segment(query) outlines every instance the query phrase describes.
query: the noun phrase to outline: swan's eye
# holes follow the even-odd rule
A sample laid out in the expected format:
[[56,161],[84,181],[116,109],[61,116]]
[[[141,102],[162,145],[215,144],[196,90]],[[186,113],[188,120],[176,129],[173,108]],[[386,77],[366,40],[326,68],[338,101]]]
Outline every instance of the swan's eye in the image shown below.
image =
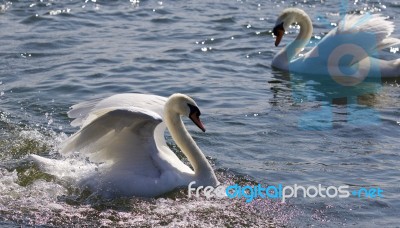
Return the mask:
[[198,117],[202,114],[201,113],[198,107],[194,106],[195,105],[188,104],[189,108],[190,108],[190,112],[189,116],[194,115],[192,114],[196,114],[197,118]]
[[283,22],[277,25],[273,28],[273,33],[276,37],[277,36],[279,35],[278,31],[285,31],[284,27],[284,23]]
[[201,113],[198,107],[194,106],[195,105],[188,104],[189,108],[190,108],[190,112],[189,117],[196,125],[197,126],[204,132],[205,132],[205,129],[203,124],[200,120],[199,115],[200,117]]

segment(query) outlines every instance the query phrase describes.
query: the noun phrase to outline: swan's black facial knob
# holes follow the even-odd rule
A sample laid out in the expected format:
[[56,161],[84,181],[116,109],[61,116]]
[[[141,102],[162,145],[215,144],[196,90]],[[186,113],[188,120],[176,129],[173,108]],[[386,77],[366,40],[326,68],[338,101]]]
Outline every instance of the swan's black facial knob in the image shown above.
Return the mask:
[[273,33],[276,37],[275,44],[275,46],[278,46],[284,34],[285,30],[283,25],[285,24],[283,22],[277,25],[273,28]]
[[190,104],[188,104],[188,105],[190,109],[189,117],[193,122],[198,127],[204,132],[205,132],[205,128],[201,121],[200,122],[200,117],[201,113],[198,107]]

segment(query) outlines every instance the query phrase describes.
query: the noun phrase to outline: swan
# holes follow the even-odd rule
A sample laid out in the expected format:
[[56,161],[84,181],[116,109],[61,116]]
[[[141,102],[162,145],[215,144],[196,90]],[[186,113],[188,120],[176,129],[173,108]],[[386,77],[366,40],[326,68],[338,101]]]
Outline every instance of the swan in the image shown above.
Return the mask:
[[[389,37],[394,30],[394,26],[392,22],[386,20],[383,16],[374,14],[358,15],[346,15],[336,28],[332,30],[313,48],[308,52],[302,55],[298,55],[309,42],[312,35],[313,29],[312,23],[310,18],[303,10],[296,8],[286,8],[280,15],[277,20],[272,32],[276,37],[275,46],[279,45],[285,33],[292,24],[296,23],[300,26],[300,30],[295,40],[286,46],[275,55],[272,61],[272,66],[282,70],[299,73],[325,75],[331,75],[335,80],[341,77],[342,84],[351,85],[359,83],[362,80],[370,73],[383,77],[396,77],[400,76],[400,58],[389,61],[372,57],[381,49],[400,44],[400,39]],[[353,80],[350,80],[344,76],[352,76]],[[346,55],[351,57],[346,62]]]
[[[205,133],[205,128],[200,119],[200,111],[194,100],[187,95],[176,93],[167,98],[154,95],[127,93],[125,94],[117,94],[101,100],[94,100],[73,105],[68,113],[69,118],[76,118],[71,122],[71,126],[81,126],[80,130],[75,133],[62,143],[60,153],[64,155],[73,154],[77,152],[89,160],[91,166],[96,166],[93,172],[87,172],[91,167],[85,169],[85,177],[79,177],[79,185],[87,187],[105,197],[110,198],[118,196],[129,196],[152,197],[161,195],[177,188],[187,186],[190,182],[195,181],[195,186],[215,186],[219,183],[211,166],[204,155],[186,129],[180,116],[186,116]],[[32,160],[43,170],[55,175],[61,176],[65,174],[65,170],[70,164],[61,164],[63,161],[46,158],[36,155],[31,155]],[[192,165],[193,170],[183,163],[167,145],[164,136],[164,132],[167,127],[173,139]]]

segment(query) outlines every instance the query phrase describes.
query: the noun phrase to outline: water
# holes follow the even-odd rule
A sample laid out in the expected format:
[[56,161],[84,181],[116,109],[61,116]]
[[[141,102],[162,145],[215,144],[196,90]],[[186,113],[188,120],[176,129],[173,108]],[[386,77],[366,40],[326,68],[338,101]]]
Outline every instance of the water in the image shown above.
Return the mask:
[[[75,224],[91,226],[107,225],[112,226],[189,226],[202,226],[210,224],[221,226],[351,226],[398,226],[400,209],[399,165],[400,89],[396,79],[385,81],[375,93],[365,95],[348,105],[339,102],[313,101],[326,95],[317,82],[271,69],[270,63],[277,50],[270,32],[280,11],[289,6],[304,8],[312,18],[315,27],[312,42],[316,42],[340,20],[341,1],[238,1],[234,0],[218,1],[58,1],[44,0],[40,1],[0,1],[0,111],[1,117],[0,190],[0,218],[2,226],[25,225],[39,225],[58,226]],[[249,205],[242,200],[212,199],[188,199],[183,190],[155,199],[125,198],[110,201],[93,196],[40,171],[25,159],[28,154],[33,153],[60,159],[57,149],[60,142],[76,130],[70,126],[66,113],[71,105],[87,100],[124,92],[150,93],[167,96],[178,91],[192,96],[201,108],[207,132],[203,133],[189,125],[189,130],[214,166],[221,181],[227,183],[283,185],[349,185],[353,188],[366,187],[379,187],[384,190],[384,197],[372,199],[345,198],[293,198],[283,204],[276,200],[255,200]],[[381,12],[398,26],[392,36],[400,38],[400,3],[392,1],[355,1],[346,6],[348,12]],[[395,48],[382,51],[383,57],[389,59],[400,58]],[[292,29],[282,42],[287,43],[296,35],[296,29]],[[311,131],[301,126],[301,121],[314,124]],[[311,122],[303,119],[311,112]],[[321,125],[329,127],[323,130],[315,130]]]

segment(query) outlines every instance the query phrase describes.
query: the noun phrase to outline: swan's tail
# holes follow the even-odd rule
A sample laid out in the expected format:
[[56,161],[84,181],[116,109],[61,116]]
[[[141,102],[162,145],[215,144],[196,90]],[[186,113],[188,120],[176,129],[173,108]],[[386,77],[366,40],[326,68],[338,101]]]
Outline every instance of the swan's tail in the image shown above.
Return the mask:
[[33,161],[39,168],[41,170],[45,172],[50,172],[54,170],[55,170],[56,167],[60,167],[62,165],[61,162],[61,161],[51,159],[42,157],[38,155],[32,154],[29,155],[29,160]]
[[79,161],[75,159],[65,159],[61,160],[51,159],[39,156],[40,155],[30,154],[29,156],[29,160],[36,164],[40,170],[49,174],[56,176],[57,178],[71,180],[79,180],[83,176],[89,172],[95,171],[97,167],[95,164],[90,164],[83,161]]

